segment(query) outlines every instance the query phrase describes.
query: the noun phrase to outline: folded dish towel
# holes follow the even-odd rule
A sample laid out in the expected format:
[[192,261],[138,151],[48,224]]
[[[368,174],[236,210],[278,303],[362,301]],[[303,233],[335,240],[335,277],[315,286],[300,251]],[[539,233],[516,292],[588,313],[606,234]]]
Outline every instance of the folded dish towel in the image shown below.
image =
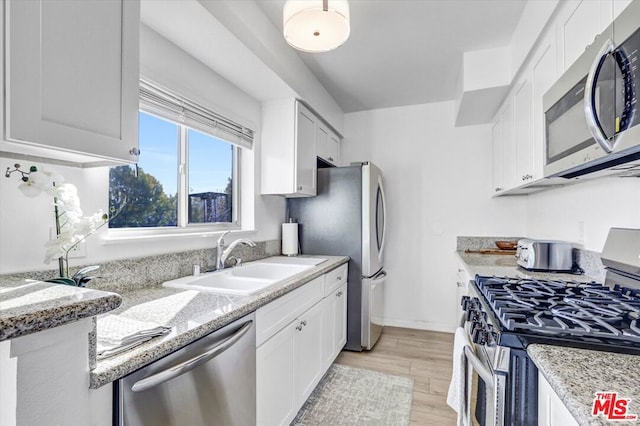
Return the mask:
[[100,359],[115,355],[130,349],[147,341],[154,337],[164,335],[171,331],[170,327],[162,326],[152,323],[125,318],[117,315],[110,314],[97,318],[97,358]]
[[457,422],[457,426],[466,426],[471,424],[467,408],[471,395],[471,384],[472,376],[471,372],[467,367],[467,362],[464,350],[466,346],[473,348],[466,332],[462,327],[457,327],[454,337],[453,362],[453,368],[452,377],[447,396],[447,404],[458,413]]

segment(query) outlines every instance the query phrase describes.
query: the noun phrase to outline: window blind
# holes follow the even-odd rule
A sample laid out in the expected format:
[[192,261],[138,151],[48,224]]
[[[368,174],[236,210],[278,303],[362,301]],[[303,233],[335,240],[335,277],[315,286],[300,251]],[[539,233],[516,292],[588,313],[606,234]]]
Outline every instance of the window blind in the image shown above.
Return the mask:
[[153,114],[211,135],[230,143],[245,148],[252,149],[254,131],[235,122],[197,103],[175,93],[148,80],[140,79],[140,109]]

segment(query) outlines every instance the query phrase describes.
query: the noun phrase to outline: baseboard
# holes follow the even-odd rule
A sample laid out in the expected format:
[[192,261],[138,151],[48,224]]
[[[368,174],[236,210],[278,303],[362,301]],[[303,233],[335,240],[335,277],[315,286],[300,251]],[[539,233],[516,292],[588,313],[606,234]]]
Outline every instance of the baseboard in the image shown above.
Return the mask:
[[385,326],[389,326],[407,328],[432,331],[452,333],[455,332],[456,327],[450,324],[446,323],[433,322],[429,321],[409,320],[392,319],[384,318],[383,322]]

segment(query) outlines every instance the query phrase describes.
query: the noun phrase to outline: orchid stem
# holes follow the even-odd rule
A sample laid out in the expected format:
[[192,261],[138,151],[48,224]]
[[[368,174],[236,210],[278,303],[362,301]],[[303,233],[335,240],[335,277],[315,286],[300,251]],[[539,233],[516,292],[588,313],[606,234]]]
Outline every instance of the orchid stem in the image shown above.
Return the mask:
[[[55,215],[56,233],[56,239],[61,234],[61,230],[60,219],[59,211],[57,203],[57,197],[54,197],[54,211]],[[59,268],[60,277],[66,277],[68,274],[65,268],[65,264],[64,259],[62,256],[58,258]],[[67,265],[68,268],[68,262]]]

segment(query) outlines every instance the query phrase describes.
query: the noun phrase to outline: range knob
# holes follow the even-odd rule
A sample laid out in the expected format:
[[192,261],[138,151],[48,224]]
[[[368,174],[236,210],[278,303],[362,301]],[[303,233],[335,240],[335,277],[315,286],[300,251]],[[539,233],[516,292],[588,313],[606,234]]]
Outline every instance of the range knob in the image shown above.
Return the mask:
[[467,308],[471,300],[472,299],[468,296],[463,296],[461,300],[461,306],[463,310],[467,310]]
[[487,343],[488,337],[488,333],[483,328],[479,327],[474,329],[472,333],[472,341],[477,344],[484,345]]

